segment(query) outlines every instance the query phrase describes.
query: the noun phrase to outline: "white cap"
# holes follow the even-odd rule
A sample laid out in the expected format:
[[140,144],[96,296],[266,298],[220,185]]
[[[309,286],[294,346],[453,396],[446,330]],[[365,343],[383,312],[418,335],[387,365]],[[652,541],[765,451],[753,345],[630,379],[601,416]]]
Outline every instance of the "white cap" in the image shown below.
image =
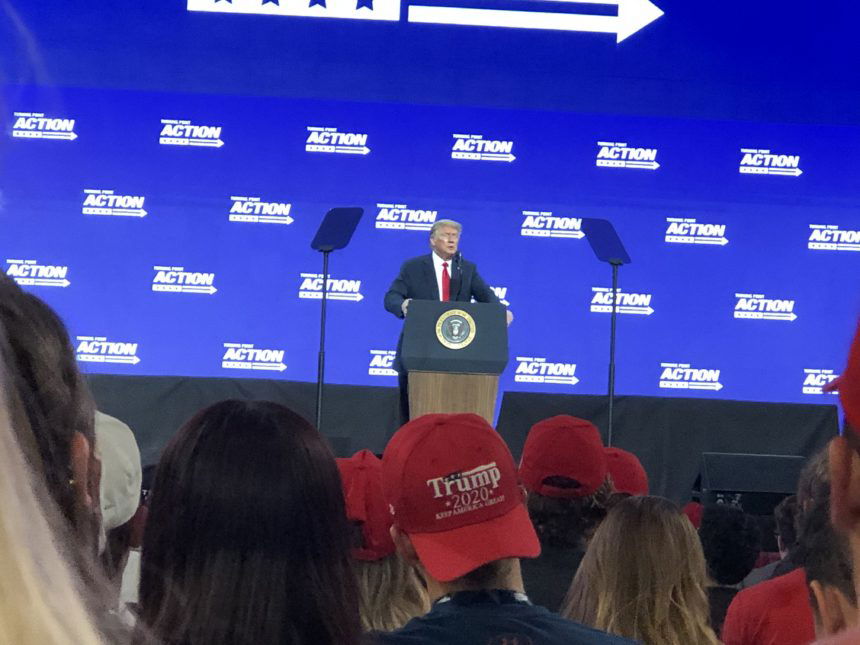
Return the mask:
[[139,506],[142,480],[142,470],[139,448],[133,433],[129,426],[117,419],[96,410],[95,423],[96,447],[101,460],[100,500],[101,504],[103,530],[107,532],[125,524],[133,517]]

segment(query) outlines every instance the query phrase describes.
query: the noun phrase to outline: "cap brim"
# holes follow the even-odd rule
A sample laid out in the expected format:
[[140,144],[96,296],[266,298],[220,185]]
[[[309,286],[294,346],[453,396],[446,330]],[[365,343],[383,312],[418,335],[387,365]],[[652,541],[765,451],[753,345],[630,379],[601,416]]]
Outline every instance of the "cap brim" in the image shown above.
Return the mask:
[[409,533],[409,537],[424,568],[437,580],[444,582],[454,580],[487,563],[507,558],[536,557],[540,554],[540,544],[524,504],[517,504],[515,508],[505,514],[487,521],[447,531],[428,533]]

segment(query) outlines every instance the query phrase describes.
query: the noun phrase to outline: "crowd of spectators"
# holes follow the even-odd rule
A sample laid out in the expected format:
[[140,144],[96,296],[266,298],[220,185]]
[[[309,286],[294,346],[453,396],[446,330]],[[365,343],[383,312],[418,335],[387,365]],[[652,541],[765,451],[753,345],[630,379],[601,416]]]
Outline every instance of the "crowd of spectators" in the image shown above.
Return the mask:
[[795,495],[785,499],[774,512],[779,554],[763,555],[761,525],[741,508],[728,504],[684,507],[649,493],[649,478],[636,455],[603,443],[598,429],[589,421],[565,415],[542,420],[530,429],[518,464],[500,435],[477,414],[427,415],[408,422],[394,434],[380,458],[367,450],[336,460],[324,436],[295,411],[273,402],[226,400],[199,411],[175,433],[146,485],[134,434],[125,424],[96,410],[63,323],[51,308],[0,273],[0,642],[27,645],[95,644],[174,645],[539,645],[604,643],[770,645],[859,643],[856,566],[860,561],[860,433],[860,329],[837,387],[846,413],[844,433],[807,462]]

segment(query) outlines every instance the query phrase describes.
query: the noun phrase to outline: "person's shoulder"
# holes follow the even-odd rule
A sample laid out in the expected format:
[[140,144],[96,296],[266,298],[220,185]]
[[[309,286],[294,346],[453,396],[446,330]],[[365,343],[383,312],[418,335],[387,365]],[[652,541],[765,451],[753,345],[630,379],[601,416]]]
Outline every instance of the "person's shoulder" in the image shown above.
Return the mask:
[[741,590],[735,597],[735,602],[740,604],[760,601],[771,603],[775,597],[783,596],[787,594],[793,594],[799,588],[805,589],[805,572],[802,567],[786,574],[759,583],[751,587]]
[[566,638],[574,639],[573,642],[591,645],[628,645],[636,642],[626,638],[598,630],[580,623],[565,618],[545,609],[545,620],[552,624],[555,632],[565,634]]
[[404,269],[412,268],[431,261],[431,256],[429,253],[410,258],[404,261],[402,265]]

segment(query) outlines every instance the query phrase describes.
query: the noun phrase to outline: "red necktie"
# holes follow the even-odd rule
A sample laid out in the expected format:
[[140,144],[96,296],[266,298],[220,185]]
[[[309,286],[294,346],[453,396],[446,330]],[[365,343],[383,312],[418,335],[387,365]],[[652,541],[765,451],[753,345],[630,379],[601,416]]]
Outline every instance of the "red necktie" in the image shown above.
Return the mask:
[[450,275],[448,271],[448,263],[443,261],[442,284],[442,301],[450,301]]

